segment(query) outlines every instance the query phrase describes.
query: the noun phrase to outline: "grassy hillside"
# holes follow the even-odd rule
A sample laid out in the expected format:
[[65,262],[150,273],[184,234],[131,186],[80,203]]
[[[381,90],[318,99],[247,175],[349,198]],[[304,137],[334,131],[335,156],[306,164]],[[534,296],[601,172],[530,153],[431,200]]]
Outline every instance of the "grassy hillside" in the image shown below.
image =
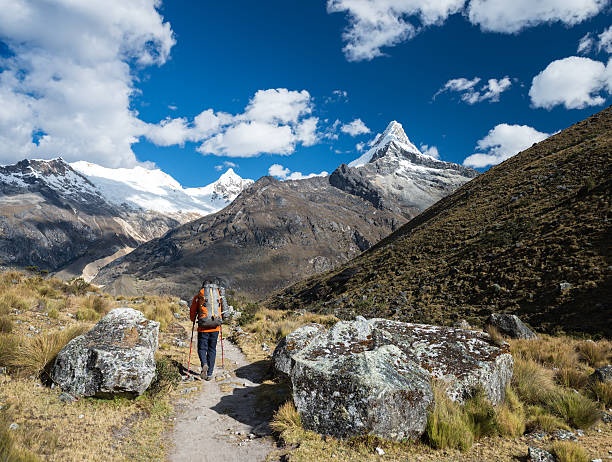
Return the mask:
[[[0,276],[0,461],[83,461],[164,460],[167,443],[164,439],[164,432],[171,428],[173,411],[172,398],[177,395],[178,371],[172,360],[185,361],[187,349],[176,340],[189,342],[188,333],[191,326],[186,316],[186,308],[178,306],[178,299],[167,297],[117,298],[102,294],[94,287],[81,280],[67,283],[31,272],[1,271]],[[129,306],[142,311],[148,318],[160,321],[160,348],[157,354],[157,377],[144,395],[133,400],[123,398],[111,400],[84,398],[72,403],[65,403],[60,400],[61,391],[50,383],[50,369],[56,356],[69,340],[90,329],[99,318],[116,306]]]
[[341,318],[351,318],[358,314],[368,317],[379,316],[402,320],[447,324],[462,317],[477,325],[492,312],[504,311],[516,313],[538,330],[550,332],[559,331],[612,335],[611,233],[610,216],[612,180],[612,109],[608,108],[530,148],[486,172],[436,204],[354,260],[332,271],[310,278],[274,295],[266,303],[268,307],[290,309],[305,308],[311,311],[333,314]]

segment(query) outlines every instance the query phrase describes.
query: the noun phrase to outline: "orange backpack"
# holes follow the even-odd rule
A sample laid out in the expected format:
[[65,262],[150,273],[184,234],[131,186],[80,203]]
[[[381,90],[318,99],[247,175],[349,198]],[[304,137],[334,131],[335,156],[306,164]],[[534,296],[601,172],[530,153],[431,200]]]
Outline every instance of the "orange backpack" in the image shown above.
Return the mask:
[[222,306],[223,302],[220,290],[218,286],[214,284],[206,284],[198,294],[197,299],[197,311],[198,327],[206,329],[213,329],[221,325],[223,320],[222,313]]

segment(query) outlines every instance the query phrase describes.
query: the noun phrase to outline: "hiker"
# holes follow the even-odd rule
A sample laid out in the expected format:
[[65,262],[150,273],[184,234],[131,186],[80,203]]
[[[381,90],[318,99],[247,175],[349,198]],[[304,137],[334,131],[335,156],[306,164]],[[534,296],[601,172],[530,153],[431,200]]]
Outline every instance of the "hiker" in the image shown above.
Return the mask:
[[201,378],[210,381],[212,377],[214,369],[216,356],[216,347],[223,317],[223,310],[225,307],[225,300],[220,287],[211,280],[205,280],[199,293],[193,298],[190,309],[190,318],[193,323],[197,320],[198,326],[198,354],[201,364]]

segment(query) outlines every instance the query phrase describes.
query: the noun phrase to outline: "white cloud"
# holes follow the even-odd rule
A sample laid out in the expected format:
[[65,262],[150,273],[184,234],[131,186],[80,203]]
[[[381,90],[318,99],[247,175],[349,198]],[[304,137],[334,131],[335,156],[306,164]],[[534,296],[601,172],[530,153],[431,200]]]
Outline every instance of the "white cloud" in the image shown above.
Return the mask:
[[485,31],[509,33],[515,33],[525,28],[535,26],[543,23],[560,22],[571,26],[582,22],[598,14],[607,4],[609,0],[511,0],[471,0],[467,9],[468,19],[474,24],[480,25],[481,29]]
[[600,93],[607,91],[608,93],[612,92],[612,59],[608,64],[607,69],[604,63],[589,58],[573,56],[551,62],[545,69],[533,78],[532,85],[529,92],[533,106],[549,109],[557,105],[564,105],[566,109],[580,109],[590,106],[602,105],[606,100]]
[[364,142],[359,142],[361,143],[357,143],[355,148],[358,152],[362,152],[365,148],[366,147],[366,143]]
[[535,143],[539,142],[547,138],[549,134],[540,132],[530,126],[522,125],[511,125],[503,123],[496,126],[482,139],[477,142],[477,150],[482,151],[471,155],[464,160],[463,164],[470,167],[479,168],[497,164],[505,160],[526,149]]
[[352,136],[357,136],[357,135],[370,133],[371,131],[360,118],[358,118],[347,124],[342,125],[340,129],[343,133],[346,133]]
[[348,61],[370,60],[384,55],[383,48],[394,46],[412,38],[425,27],[443,24],[450,15],[462,12],[472,24],[478,25],[485,31],[508,33],[516,33],[524,28],[552,22],[561,22],[567,25],[574,25],[593,17],[604,9],[610,0],[514,0],[510,2],[506,0],[332,0],[327,0],[327,13],[347,13],[349,25],[343,34],[345,45],[343,50]]
[[220,171],[226,168],[238,168],[238,164],[235,163],[230,161],[224,161],[223,163],[215,166],[215,170]]
[[134,91],[134,75],[130,66],[162,65],[166,60],[175,41],[169,23],[165,22],[156,9],[158,0],[124,0],[90,1],[78,5],[69,0],[40,3],[32,0],[1,1],[0,37],[14,54],[2,60],[0,79],[0,161],[10,162],[27,157],[48,158],[60,155],[69,160],[88,160],[108,166],[130,166],[137,163],[131,147],[146,126],[129,107]]
[[[438,0],[434,1],[424,0],[328,0],[327,9],[328,13],[347,12],[349,19],[349,26],[342,35],[346,43],[343,49],[348,61],[370,60],[384,54],[380,48],[396,45],[411,38],[418,32],[420,26],[427,26],[442,22],[451,14],[459,11],[463,6],[465,0]],[[407,20],[412,17],[417,26]]]
[[612,26],[611,26],[603,32],[598,36],[599,40],[598,49],[600,51],[604,51],[609,54],[612,53]]
[[254,121],[241,122],[228,128],[203,142],[197,149],[200,153],[220,155],[231,157],[253,157],[263,153],[287,155],[293,152],[296,141],[296,136],[289,125],[277,125]]
[[313,145],[320,140],[317,132],[318,118],[309,116],[313,109],[312,99],[306,90],[292,91],[282,88],[257,91],[242,113],[234,115],[220,112],[215,113],[212,109],[204,110],[191,122],[184,118],[166,119],[157,124],[148,124],[143,134],[149,141],[161,146],[182,145],[186,142],[201,142],[196,149],[203,154],[212,154],[233,157],[251,157],[266,153],[287,155],[293,152],[297,143],[307,146]]
[[300,172],[291,172],[291,169],[286,168],[279,164],[274,164],[269,167],[268,174],[277,178],[281,180],[299,180],[306,179],[319,176],[327,176],[328,172],[324,171],[318,174],[312,173],[305,175]]
[[590,53],[593,48],[594,44],[594,40],[592,35],[593,34],[589,32],[581,38],[578,45],[577,52],[579,54],[586,54]]
[[434,158],[439,160],[440,156],[438,150],[436,146],[431,146],[424,144],[423,143],[420,147],[423,154]]
[[471,80],[464,78],[458,78],[447,81],[444,86],[437,91],[434,95],[434,99],[443,92],[458,92],[461,96],[461,100],[471,105],[488,100],[492,102],[498,102],[501,94],[512,86],[511,79],[507,76],[500,79],[490,79],[479,89],[476,88],[481,79],[477,77]]

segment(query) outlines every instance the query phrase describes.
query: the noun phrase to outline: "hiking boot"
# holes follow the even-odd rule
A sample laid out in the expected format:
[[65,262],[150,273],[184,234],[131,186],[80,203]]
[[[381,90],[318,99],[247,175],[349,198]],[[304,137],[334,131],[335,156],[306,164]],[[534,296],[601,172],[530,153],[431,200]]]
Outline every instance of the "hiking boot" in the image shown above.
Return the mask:
[[202,367],[201,373],[200,375],[202,379],[205,379],[207,375],[208,367],[207,365],[206,365]]
[[212,375],[207,375],[205,379],[207,381],[211,381],[212,379]]

